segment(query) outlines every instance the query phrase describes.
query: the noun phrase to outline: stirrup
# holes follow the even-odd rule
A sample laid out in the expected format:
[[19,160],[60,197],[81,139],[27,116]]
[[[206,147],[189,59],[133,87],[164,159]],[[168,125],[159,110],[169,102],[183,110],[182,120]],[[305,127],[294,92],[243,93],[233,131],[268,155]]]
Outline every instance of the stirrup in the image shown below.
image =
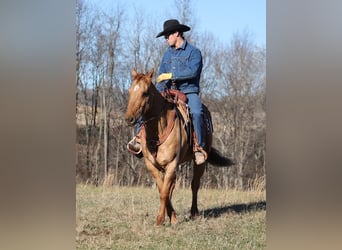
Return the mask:
[[[141,143],[136,142],[136,137],[135,137],[130,141],[129,141],[127,145],[127,149],[133,154],[137,155],[141,153],[142,152],[142,148],[140,144]],[[135,145],[135,144],[139,144],[139,149],[138,151],[134,150],[136,146]],[[132,147],[129,146],[131,145]]]

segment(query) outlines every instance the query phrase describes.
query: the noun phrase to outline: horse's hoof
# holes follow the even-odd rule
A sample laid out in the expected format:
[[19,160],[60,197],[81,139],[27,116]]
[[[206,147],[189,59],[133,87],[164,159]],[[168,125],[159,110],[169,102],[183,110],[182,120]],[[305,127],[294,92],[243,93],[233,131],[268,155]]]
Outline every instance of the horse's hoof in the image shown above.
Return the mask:
[[195,220],[200,216],[198,215],[191,215],[190,219],[191,217],[191,220]]
[[198,211],[194,212],[191,212],[190,218],[193,220],[198,219],[196,218],[200,217],[200,215]]
[[172,219],[171,219],[170,223],[172,224],[170,225],[176,225],[178,223],[178,219],[176,218]]
[[160,226],[163,225],[164,221],[164,219],[158,218],[157,217],[156,226]]

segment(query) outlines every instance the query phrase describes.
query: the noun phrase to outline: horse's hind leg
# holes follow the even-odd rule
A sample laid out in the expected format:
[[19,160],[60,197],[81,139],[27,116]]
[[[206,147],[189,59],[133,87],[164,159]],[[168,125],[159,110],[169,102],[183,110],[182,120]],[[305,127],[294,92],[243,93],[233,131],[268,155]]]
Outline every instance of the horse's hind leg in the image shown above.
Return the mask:
[[199,215],[199,211],[197,205],[197,196],[200,185],[200,179],[202,176],[204,172],[205,168],[205,164],[200,164],[202,165],[195,165],[193,169],[193,178],[191,183],[192,195],[191,218],[195,218]]

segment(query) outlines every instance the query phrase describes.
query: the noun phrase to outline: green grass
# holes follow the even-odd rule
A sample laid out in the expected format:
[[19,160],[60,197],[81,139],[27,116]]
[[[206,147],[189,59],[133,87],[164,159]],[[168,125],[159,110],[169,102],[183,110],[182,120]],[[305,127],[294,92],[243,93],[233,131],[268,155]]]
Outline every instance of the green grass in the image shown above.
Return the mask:
[[247,204],[265,204],[266,196],[265,191],[245,191],[200,189],[198,205],[202,215],[196,220],[189,220],[189,212],[191,204],[191,189],[175,189],[172,201],[178,217],[179,223],[171,226],[167,217],[165,225],[158,227],[154,226],[159,204],[159,195],[157,189],[137,187],[96,187],[89,185],[77,185],[76,192],[76,243],[77,249],[199,249],[266,249],[266,209],[255,209],[255,206]]

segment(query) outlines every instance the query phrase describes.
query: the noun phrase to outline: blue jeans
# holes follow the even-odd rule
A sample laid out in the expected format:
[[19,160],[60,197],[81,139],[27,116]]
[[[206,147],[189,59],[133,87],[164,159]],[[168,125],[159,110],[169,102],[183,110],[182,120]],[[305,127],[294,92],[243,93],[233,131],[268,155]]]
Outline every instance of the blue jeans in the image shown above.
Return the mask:
[[[201,101],[199,95],[196,93],[187,93],[186,95],[188,99],[188,103],[192,117],[193,126],[196,133],[198,142],[200,146],[204,148],[205,146],[204,137],[203,130],[204,132],[203,125],[203,110]],[[161,92],[166,91],[167,87],[164,83],[160,83],[156,85],[156,87],[159,92]],[[136,131],[138,135],[142,125],[142,117],[140,117],[137,122],[137,129]]]
[[204,131],[203,124],[203,113],[202,104],[199,95],[196,93],[188,93],[186,95],[188,99],[188,103],[192,117],[192,120],[195,132],[196,132],[197,138],[199,145],[200,146],[204,148],[205,146],[203,131]]

